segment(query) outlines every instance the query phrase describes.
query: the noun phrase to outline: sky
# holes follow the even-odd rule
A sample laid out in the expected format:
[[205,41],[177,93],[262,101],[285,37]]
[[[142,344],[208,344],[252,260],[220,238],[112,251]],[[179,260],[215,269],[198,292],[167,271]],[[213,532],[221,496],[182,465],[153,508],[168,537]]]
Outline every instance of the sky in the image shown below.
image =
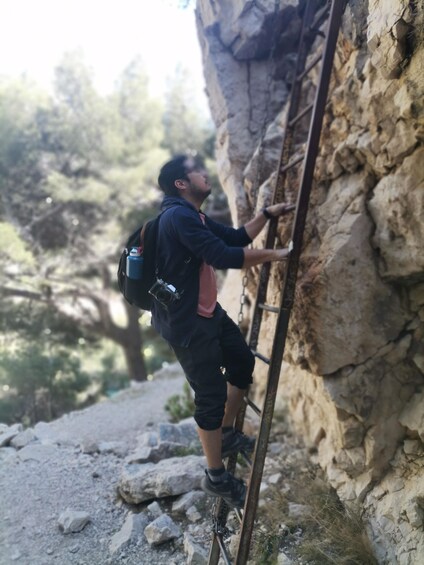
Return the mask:
[[193,87],[200,106],[206,109],[207,105],[204,89],[200,50],[197,39],[193,7],[182,9],[179,0],[0,0],[0,16],[2,23],[0,37],[0,75],[16,76],[25,73],[46,88],[51,88],[54,68],[65,51],[82,48],[86,63],[94,70],[95,84],[100,93],[107,93],[112,89],[114,80],[136,55],[141,55],[151,79],[152,94],[159,94],[164,88],[167,77],[171,75],[178,64],[186,65],[193,74]]

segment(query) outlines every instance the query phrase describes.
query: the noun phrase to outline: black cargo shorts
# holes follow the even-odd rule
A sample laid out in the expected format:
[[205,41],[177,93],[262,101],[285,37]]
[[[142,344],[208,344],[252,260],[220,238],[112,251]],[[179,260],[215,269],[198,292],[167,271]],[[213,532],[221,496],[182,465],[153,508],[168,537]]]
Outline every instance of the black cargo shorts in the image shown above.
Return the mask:
[[246,389],[252,382],[252,375],[255,363],[255,359],[238,328],[218,303],[211,319],[197,316],[195,330],[188,347],[172,346],[175,353],[185,373],[187,379],[194,392],[194,398],[196,407],[194,417],[197,424],[201,429],[214,430],[221,427],[227,396],[227,382],[241,389]]

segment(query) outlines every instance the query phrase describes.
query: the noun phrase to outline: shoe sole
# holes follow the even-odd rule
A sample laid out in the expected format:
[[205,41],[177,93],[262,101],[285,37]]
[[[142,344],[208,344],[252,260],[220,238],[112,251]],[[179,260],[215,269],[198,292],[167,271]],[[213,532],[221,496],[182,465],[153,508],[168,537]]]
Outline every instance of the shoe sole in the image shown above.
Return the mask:
[[235,502],[229,499],[221,494],[219,494],[214,491],[210,489],[207,481],[204,477],[201,481],[201,487],[204,492],[209,495],[213,497],[221,498],[230,506],[238,508],[243,508],[245,500],[237,502]]

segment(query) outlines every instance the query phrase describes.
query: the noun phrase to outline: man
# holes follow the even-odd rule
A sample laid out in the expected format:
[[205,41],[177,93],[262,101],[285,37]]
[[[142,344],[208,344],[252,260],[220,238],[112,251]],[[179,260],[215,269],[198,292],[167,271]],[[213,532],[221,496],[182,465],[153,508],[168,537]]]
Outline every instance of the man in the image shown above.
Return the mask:
[[271,205],[238,230],[213,221],[200,211],[200,207],[211,192],[207,174],[203,167],[191,157],[180,155],[165,164],[159,173],[158,184],[165,194],[159,228],[157,256],[158,278],[162,281],[152,308],[152,321],[155,328],[171,345],[194,392],[195,404],[195,419],[208,467],[202,483],[203,490],[210,495],[223,497],[232,506],[243,507],[246,490],[244,483],[225,470],[222,459],[239,450],[253,451],[254,439],[234,430],[233,425],[247,387],[252,381],[254,358],[238,328],[217,302],[217,289],[214,269],[244,268],[270,261],[283,261],[288,255],[288,249],[251,249],[245,248],[260,232],[270,217],[281,215],[293,208],[285,204]]

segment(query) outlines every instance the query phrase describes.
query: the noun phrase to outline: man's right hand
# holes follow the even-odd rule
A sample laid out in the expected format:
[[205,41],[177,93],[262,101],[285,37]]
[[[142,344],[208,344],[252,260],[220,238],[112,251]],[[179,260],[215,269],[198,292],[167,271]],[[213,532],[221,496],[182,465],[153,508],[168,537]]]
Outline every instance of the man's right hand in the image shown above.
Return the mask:
[[274,250],[278,252],[278,259],[276,260],[282,261],[280,260],[285,260],[288,258],[289,254],[290,253],[289,248],[284,248],[280,249]]
[[282,261],[288,258],[289,252],[289,248],[275,249],[252,249],[244,248],[244,258],[243,268],[247,268],[268,262],[275,261]]

